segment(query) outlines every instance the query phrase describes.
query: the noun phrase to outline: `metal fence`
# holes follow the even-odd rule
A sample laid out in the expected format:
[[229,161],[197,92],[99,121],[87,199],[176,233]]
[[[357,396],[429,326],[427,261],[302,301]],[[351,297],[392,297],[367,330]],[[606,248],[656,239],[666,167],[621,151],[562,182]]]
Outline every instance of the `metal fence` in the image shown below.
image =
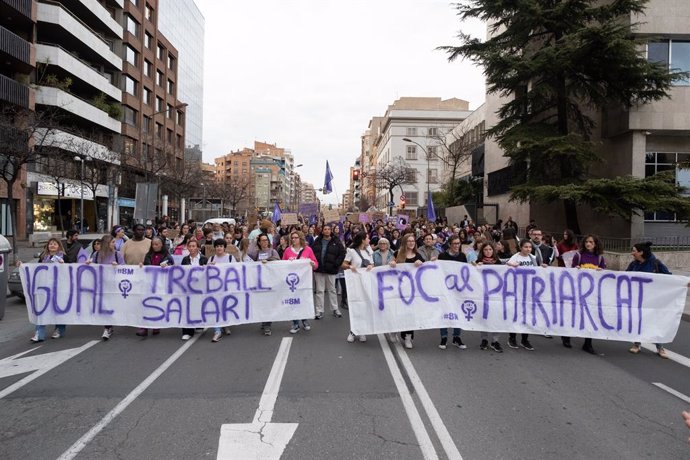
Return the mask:
[[[658,236],[650,237],[644,236],[636,238],[621,238],[596,235],[605,251],[614,252],[629,252],[633,244],[647,242],[652,242],[653,246],[653,251],[690,251],[690,236]],[[562,236],[562,231],[547,231],[543,230],[543,234],[550,234],[556,239],[560,240]],[[519,236],[524,238],[526,234],[524,226],[517,231]],[[576,235],[578,242],[581,241],[584,235]]]

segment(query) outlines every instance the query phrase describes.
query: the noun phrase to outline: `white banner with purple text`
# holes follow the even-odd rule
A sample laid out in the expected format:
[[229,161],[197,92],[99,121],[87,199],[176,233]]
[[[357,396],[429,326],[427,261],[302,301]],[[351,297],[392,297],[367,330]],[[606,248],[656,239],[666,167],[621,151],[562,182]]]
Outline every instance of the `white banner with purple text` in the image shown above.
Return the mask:
[[130,326],[152,328],[180,327],[195,328],[309,318],[314,317],[312,268],[307,260],[261,263],[240,263],[200,266],[117,266],[90,264],[48,264],[26,263],[21,265],[20,272],[30,322],[36,324],[68,324]]
[[686,300],[688,277],[637,272],[560,268],[523,267],[516,268],[499,265],[474,266],[469,264],[445,261],[427,262],[416,268],[412,264],[378,267],[370,271],[360,269],[355,273],[346,269],[346,279],[351,329],[356,335],[450,327],[476,331],[526,333],[659,343],[670,343],[676,335]]

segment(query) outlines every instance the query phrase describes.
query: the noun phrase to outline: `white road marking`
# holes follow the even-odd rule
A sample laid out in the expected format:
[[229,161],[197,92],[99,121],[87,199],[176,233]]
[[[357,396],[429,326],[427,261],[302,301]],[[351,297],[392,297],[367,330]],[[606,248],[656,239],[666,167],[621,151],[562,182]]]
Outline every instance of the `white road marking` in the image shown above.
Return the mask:
[[281,383],[286,366],[291,345],[293,338],[286,337],[281,340],[281,344],[260,399],[259,406],[251,423],[239,424],[225,424],[221,425],[217,457],[218,460],[239,458],[245,460],[255,459],[260,460],[266,460],[279,459],[296,431],[299,423],[271,423]]
[[401,362],[404,367],[413,386],[442,445],[449,460],[462,460],[462,457],[428,393],[404,349],[399,341],[396,345]]
[[378,334],[377,336],[386,361],[401,399],[411,425],[421,449],[424,459],[439,459],[430,437],[426,429],[419,413],[391,351],[387,341],[383,334]]
[[0,391],[0,400],[63,363],[78,354],[99,343],[101,341],[95,340],[87,343],[81,347],[53,352],[22,358],[20,357],[39,348],[39,346],[13,356],[0,360],[0,378],[23,373],[36,371],[29,375]]
[[[669,350],[665,347],[664,347],[670,360],[674,361],[686,367],[690,368],[690,359],[684,356]],[[655,353],[657,352],[656,345],[652,344],[645,343],[641,345],[645,350],[651,351]]]
[[652,383],[652,384],[663,390],[664,390],[682,400],[686,402],[686,403],[690,403],[690,397],[686,396],[686,395],[675,390],[661,383],[655,382]]
[[197,334],[185,343],[163,363],[133,390],[95,425],[58,458],[58,460],[70,460],[74,458],[116,417],[121,413],[133,402],[161,375],[195,343],[200,338],[202,334]]

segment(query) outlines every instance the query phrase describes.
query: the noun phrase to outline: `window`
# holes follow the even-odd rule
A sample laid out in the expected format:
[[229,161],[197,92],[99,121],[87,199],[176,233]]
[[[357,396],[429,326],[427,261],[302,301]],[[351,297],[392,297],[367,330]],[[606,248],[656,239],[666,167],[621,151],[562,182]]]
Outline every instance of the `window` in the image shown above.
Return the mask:
[[125,45],[125,47],[126,61],[130,64],[134,66],[137,66],[137,51],[129,45]]
[[152,103],[152,91],[148,88],[144,87],[143,96],[143,100],[146,105],[151,105]]
[[436,169],[429,169],[429,175],[428,182],[431,184],[438,183],[438,170]]
[[184,148],[183,142],[183,138],[181,134],[180,136],[178,133],[177,138],[177,147],[181,149]]
[[153,9],[150,5],[146,4],[145,11],[145,18],[150,21],[153,21]]
[[427,152],[429,157],[429,161],[434,161],[438,160],[438,155],[437,157],[438,151],[438,147],[436,146],[428,146],[427,148]]
[[428,136],[436,136],[438,135],[438,131],[437,128],[433,127],[434,128],[428,128]]
[[172,80],[168,79],[168,85],[167,89],[168,93],[169,94],[173,95],[174,93],[174,83]]
[[135,151],[135,147],[136,143],[135,143],[134,139],[126,137],[124,138],[123,147],[124,151],[127,156],[132,155]]
[[146,116],[144,116],[143,119],[143,131],[144,133],[148,133],[150,129],[151,122],[151,118]]
[[176,69],[175,68],[175,58],[171,55],[169,53],[168,58],[168,68],[172,70]]
[[415,136],[417,135],[417,131],[416,127],[407,127],[406,130],[406,135],[409,136]]
[[147,77],[151,78],[152,76],[153,68],[153,64],[147,60],[145,60],[144,65],[144,72]]
[[156,136],[157,138],[162,140],[163,136],[163,127],[161,124],[157,123],[156,124]]
[[163,87],[165,81],[163,72],[159,71],[157,71],[157,84],[162,87]]
[[[651,62],[655,62],[661,64],[665,67],[674,72],[681,71],[685,72],[690,70],[690,41],[674,40],[663,40],[655,42],[649,42],[647,45],[647,59]],[[690,77],[675,81],[675,85],[690,85]]]
[[417,170],[414,168],[406,168],[406,182],[412,184],[417,182],[417,178],[416,176]]
[[156,111],[159,112],[163,111],[164,109],[164,103],[162,98],[158,97],[156,97]]
[[[690,187],[690,170],[685,167],[690,160],[690,153],[668,153],[664,152],[652,153],[646,153],[645,162],[645,176],[648,177],[667,171],[675,171],[675,179],[677,184],[682,187]],[[678,217],[673,213],[667,212],[654,212],[645,214],[645,221],[679,221]],[[686,189],[685,193],[687,197],[689,193]]]
[[153,42],[153,38],[152,35],[147,32],[145,32],[145,47],[148,49],[152,49]]
[[129,76],[125,74],[124,81],[125,92],[134,96],[138,95],[137,94],[137,82]]
[[136,111],[130,107],[125,105],[124,107],[123,105],[124,111],[123,110],[124,116],[124,120],[125,124],[127,124],[131,126],[136,126]]
[[168,144],[172,144],[173,142],[173,132],[171,129],[167,129],[167,142]]
[[406,202],[407,205],[412,206],[418,206],[418,192],[405,192]]
[[162,45],[158,44],[157,49],[157,55],[159,60],[164,61],[165,57],[165,49]]
[[177,111],[177,124],[180,126],[184,126],[184,113],[180,111]]
[[173,108],[170,104],[167,104],[166,114],[166,118],[172,118],[174,113]]
[[139,24],[135,21],[133,17],[128,14],[125,14],[125,22],[126,30],[133,35],[137,37],[138,37],[139,31]]
[[417,160],[417,157],[416,146],[412,145],[407,145],[406,157],[404,158],[407,160]]

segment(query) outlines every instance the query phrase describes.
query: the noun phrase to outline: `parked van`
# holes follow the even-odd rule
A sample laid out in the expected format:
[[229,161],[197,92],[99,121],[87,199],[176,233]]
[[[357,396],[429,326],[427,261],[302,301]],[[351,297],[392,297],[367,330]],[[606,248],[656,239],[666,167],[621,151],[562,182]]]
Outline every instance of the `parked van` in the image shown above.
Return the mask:
[[205,226],[207,223],[214,224],[220,224],[227,223],[232,225],[236,225],[236,221],[234,218],[226,217],[217,217],[219,218],[215,218],[207,219],[204,223]]

